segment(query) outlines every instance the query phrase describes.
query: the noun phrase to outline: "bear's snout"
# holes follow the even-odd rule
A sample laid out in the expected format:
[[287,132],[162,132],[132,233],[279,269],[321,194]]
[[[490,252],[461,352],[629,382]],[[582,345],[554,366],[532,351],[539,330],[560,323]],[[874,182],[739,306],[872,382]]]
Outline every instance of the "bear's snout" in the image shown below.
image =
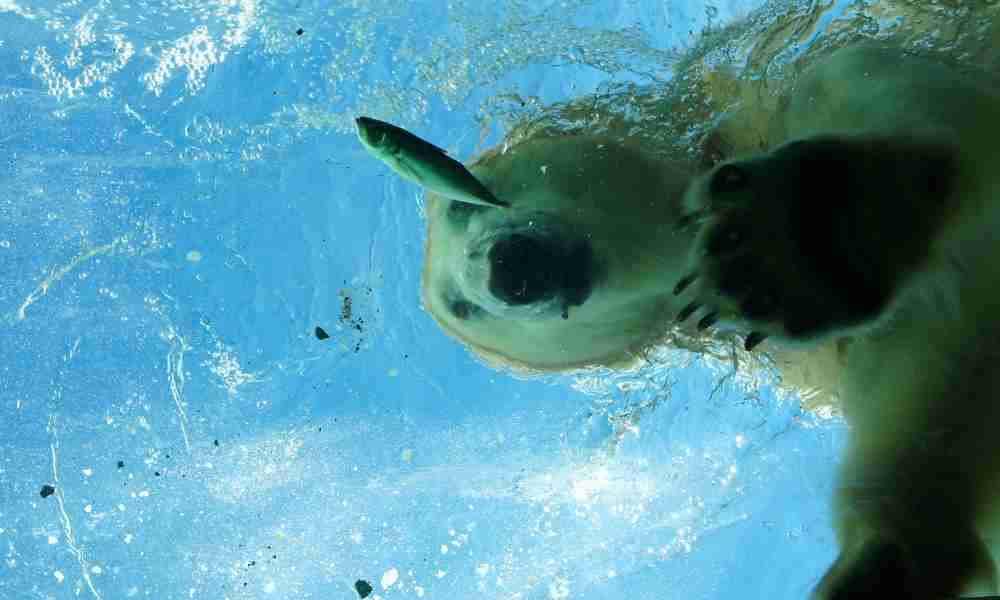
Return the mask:
[[488,290],[497,299],[509,305],[518,306],[551,300],[558,297],[564,307],[581,305],[590,294],[593,276],[593,251],[586,241],[566,240],[550,235],[532,235],[515,232],[501,237],[495,240],[487,255],[490,270]]

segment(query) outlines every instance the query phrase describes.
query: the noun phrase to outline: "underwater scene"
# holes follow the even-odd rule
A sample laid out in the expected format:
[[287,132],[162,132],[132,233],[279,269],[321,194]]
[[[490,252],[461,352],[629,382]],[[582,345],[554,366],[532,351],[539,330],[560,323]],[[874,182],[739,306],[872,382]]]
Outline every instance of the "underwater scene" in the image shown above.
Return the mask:
[[[861,42],[885,43],[938,59],[962,72],[1000,66],[999,4],[924,0],[65,0],[0,0],[0,318],[0,599],[305,599],[487,598],[496,600],[807,598],[840,553],[833,522],[836,475],[849,438],[838,381],[840,346],[786,347],[726,323],[726,314],[691,304],[683,320],[661,299],[690,285],[668,277],[676,208],[688,187],[658,165],[692,178],[745,151],[771,147],[765,115],[780,110],[800,75],[839,49]],[[519,181],[544,178],[549,208],[526,211]],[[758,106],[734,137],[718,134],[727,114]],[[598,160],[572,144],[593,138]]]

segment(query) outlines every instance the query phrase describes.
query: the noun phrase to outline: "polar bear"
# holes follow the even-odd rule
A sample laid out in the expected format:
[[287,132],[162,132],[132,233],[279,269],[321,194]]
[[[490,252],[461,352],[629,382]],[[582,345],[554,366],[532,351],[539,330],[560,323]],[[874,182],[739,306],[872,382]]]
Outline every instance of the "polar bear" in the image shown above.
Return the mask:
[[[825,344],[835,347],[843,413],[853,428],[837,486],[834,518],[841,554],[814,591],[817,598],[889,597],[939,599],[972,590],[997,591],[992,538],[1000,528],[1000,452],[994,432],[1000,431],[1000,376],[995,355],[1000,328],[1000,151],[1000,95],[974,78],[927,59],[873,45],[843,48],[812,67],[768,119],[764,150],[728,158],[704,173],[654,157],[628,142],[583,135],[535,138],[490,152],[469,168],[508,208],[502,210],[430,197],[422,301],[442,327],[494,362],[541,370],[628,363],[675,324],[688,334],[727,328],[744,332],[748,349],[769,340],[806,349]],[[740,127],[736,117],[720,125],[719,131]]]

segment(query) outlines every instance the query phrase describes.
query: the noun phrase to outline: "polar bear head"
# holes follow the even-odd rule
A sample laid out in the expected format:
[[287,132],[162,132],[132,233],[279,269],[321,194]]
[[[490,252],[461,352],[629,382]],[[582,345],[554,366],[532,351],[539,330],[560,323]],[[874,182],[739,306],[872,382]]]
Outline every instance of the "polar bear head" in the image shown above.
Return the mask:
[[492,150],[470,166],[470,171],[497,197],[511,204],[508,209],[461,203],[428,193],[427,216],[429,225],[422,285],[423,304],[444,329],[490,362],[535,370],[558,370],[595,365],[620,365],[661,338],[676,306],[671,291],[681,273],[691,239],[676,227],[688,174],[631,146],[605,138],[582,136],[533,138],[513,146]]

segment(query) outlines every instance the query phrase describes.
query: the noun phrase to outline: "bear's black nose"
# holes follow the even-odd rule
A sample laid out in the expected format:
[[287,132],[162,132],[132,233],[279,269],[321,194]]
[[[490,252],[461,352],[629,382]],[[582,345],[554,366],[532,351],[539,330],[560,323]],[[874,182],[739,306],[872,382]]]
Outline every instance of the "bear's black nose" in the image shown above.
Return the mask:
[[521,234],[513,234],[497,241],[489,251],[490,273],[489,289],[495,297],[511,305],[521,305],[531,303],[551,296],[559,288],[559,249],[555,244]]
[[498,299],[510,305],[523,305],[549,299],[557,295],[563,296],[566,305],[580,305],[590,293],[592,273],[592,252],[589,245],[583,242],[570,246],[555,239],[514,233],[500,239],[489,249],[488,256],[490,267],[489,291]]

